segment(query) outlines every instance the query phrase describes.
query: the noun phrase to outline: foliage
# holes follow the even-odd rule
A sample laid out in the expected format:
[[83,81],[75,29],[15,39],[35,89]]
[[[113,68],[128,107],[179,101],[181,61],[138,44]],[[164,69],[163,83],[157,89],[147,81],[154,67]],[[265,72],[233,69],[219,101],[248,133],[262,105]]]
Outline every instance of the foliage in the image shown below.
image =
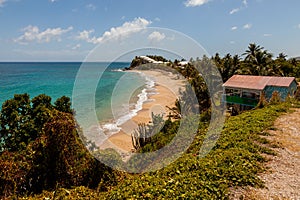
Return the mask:
[[74,200],[82,199],[97,200],[105,198],[100,195],[96,190],[92,189],[82,186],[79,187],[73,188],[72,189],[58,188],[54,191],[43,191],[43,193],[32,196],[20,198],[21,199],[34,200],[49,199],[58,200],[62,199],[67,200],[65,199]]
[[[97,188],[102,181],[101,190],[105,190],[106,184],[102,183],[113,183],[114,175],[111,169],[105,166],[98,161],[90,154],[82,143],[80,139],[76,128],[77,126],[72,114],[59,111],[51,104],[51,98],[45,95],[39,95],[32,100],[32,107],[31,107],[28,94],[17,95],[12,99],[5,102],[1,114],[1,125],[1,132],[4,136],[4,142],[3,151],[0,155],[0,199],[10,197],[42,192],[44,189],[52,190],[58,187],[85,186],[93,188]],[[29,123],[37,135],[28,135],[27,128]],[[20,140],[23,141],[22,146],[18,145]]]
[[55,104],[55,109],[56,109],[62,112],[68,113],[72,113],[71,104],[70,98],[65,96],[61,96],[63,97],[57,99],[54,104]]
[[264,91],[260,96],[259,103],[258,101],[257,108],[261,108],[265,107],[268,103],[268,102],[265,96],[265,95]]
[[34,123],[34,119],[32,117],[33,109],[31,108],[29,94],[16,94],[13,99],[8,100],[4,102],[2,106],[2,110],[0,114],[0,135],[2,139],[1,146],[0,150],[5,150],[16,151],[20,149],[24,149],[29,142],[35,140],[38,134],[38,131]]
[[167,62],[168,62],[168,60],[161,56],[157,55],[145,55],[148,57],[156,61]]
[[[136,56],[132,61],[129,68],[125,68],[128,69],[132,69],[139,66],[146,64],[149,64],[147,63],[149,62],[144,59],[140,57]],[[148,55],[146,56],[156,61],[167,62],[168,62],[168,60],[161,56],[155,55]]]
[[45,136],[47,139],[47,146],[49,149],[47,153],[48,155],[44,163],[47,163],[47,167],[48,169],[47,174],[50,179],[49,181],[52,186],[59,183],[59,186],[65,187],[85,185],[87,186],[96,187],[105,173],[104,172],[109,169],[92,157],[83,144],[78,136],[76,128],[76,124],[71,114],[63,114],[59,113],[45,125]]
[[[177,108],[180,113],[184,113],[191,112],[195,113],[196,108],[198,110],[198,114],[201,111],[207,110],[210,106],[211,102],[210,103],[209,93],[206,81],[203,76],[201,76],[198,72],[202,70],[196,69],[198,65],[203,66],[205,66],[204,62],[197,60],[197,62],[201,62],[201,63],[196,66],[195,63],[189,63],[186,67],[182,68],[178,67],[176,68],[183,76],[189,80],[190,85],[187,85],[183,92],[182,90],[180,96],[180,98],[178,104],[176,104]],[[193,94],[195,94],[197,99],[193,98]]]
[[44,94],[42,94],[37,96],[32,99],[32,116],[34,124],[38,132],[40,132],[41,131],[43,126],[52,116],[53,105],[51,103],[51,97]]
[[148,152],[152,152],[162,148],[169,144],[174,137],[178,130],[179,126],[179,121],[175,121],[173,122],[169,119],[165,121],[164,125],[161,130],[151,137],[151,142],[146,144],[145,146],[140,149],[140,152],[143,153]]
[[131,137],[132,137],[132,143],[135,150],[139,150],[148,144],[151,143],[151,139],[153,135],[154,135],[161,129],[164,122],[163,117],[162,115],[154,115],[152,112],[152,123],[147,125],[143,123],[138,125],[138,126],[137,130],[134,131]]
[[33,164],[31,160],[27,160],[27,156],[26,153],[22,152],[18,153],[5,151],[1,154],[0,159],[0,197],[1,199],[6,198],[13,196],[20,195],[18,194],[22,191],[27,190],[26,185],[26,180],[27,174],[31,167],[29,167]]
[[259,45],[254,43],[250,43],[247,50],[241,55],[244,56],[244,60],[241,59],[239,55],[235,55],[232,57],[229,53],[222,58],[221,58],[218,53],[214,56],[212,58],[219,70],[222,76],[224,82],[229,79],[232,75],[237,74],[257,75],[272,76],[290,76],[300,78],[300,62],[294,58],[287,60],[287,55],[281,53],[274,59],[272,54]]
[[28,144],[43,134],[43,127],[49,120],[53,118],[53,113],[56,111],[60,111],[64,113],[72,113],[71,106],[70,98],[65,96],[58,98],[55,102],[55,107],[51,103],[51,97],[44,94],[39,95],[35,97],[30,101],[30,98],[28,94],[16,94],[13,99],[8,100],[4,102],[0,115],[0,134],[2,141],[0,150],[16,151],[25,149]]
[[144,123],[140,124],[139,124],[137,129],[135,130],[131,136],[132,140],[132,144],[136,151],[143,147],[147,144],[151,142],[150,132],[146,124]]
[[[228,199],[228,188],[235,186],[263,186],[263,182],[256,175],[265,169],[262,164],[265,160],[260,153],[275,154],[269,148],[259,145],[261,143],[269,143],[261,139],[260,134],[267,128],[272,126],[273,122],[281,112],[285,112],[289,109],[289,104],[282,104],[271,106],[253,111],[246,112],[238,116],[229,118],[225,125],[221,136],[213,150],[204,158],[198,157],[199,149],[205,136],[205,124],[203,124],[193,143],[187,152],[183,156],[173,163],[166,167],[158,171],[135,175],[128,175],[127,178],[113,189],[105,194],[105,199],[124,199],[128,198],[137,199],[175,199],[179,198],[196,199]],[[160,139],[163,140],[165,135],[160,135]]]
[[8,100],[4,102],[0,115],[0,135],[2,139],[1,150],[16,151],[25,149],[28,144],[33,141],[39,136],[43,133],[43,129],[44,124],[48,122],[53,115],[54,108],[51,103],[51,97],[44,94],[39,95],[34,98],[30,101],[30,98],[28,94],[16,94],[13,99]]
[[[233,75],[238,74],[278,76],[294,76],[300,79],[300,63],[295,59],[287,60],[285,53],[280,53],[277,58],[273,59],[273,55],[262,47],[252,43],[242,56],[226,54],[222,59],[218,53],[210,59],[205,56],[201,59],[197,58],[195,63],[192,59],[186,66],[179,66],[177,60],[173,63],[167,64],[183,75],[189,82],[192,87],[182,92],[182,97],[176,102],[176,107],[172,108],[174,115],[180,118],[183,111],[191,111],[198,109],[203,113],[197,134],[192,144],[182,156],[173,163],[158,171],[139,174],[126,174],[114,171],[100,163],[91,156],[79,139],[76,123],[72,115],[70,99],[66,97],[60,97],[52,106],[50,97],[43,94],[36,97],[30,101],[29,94],[17,95],[3,104],[0,116],[0,198],[20,198],[20,196],[33,195],[28,199],[128,199],[174,199],[178,198],[195,199],[228,199],[228,188],[235,186],[263,186],[263,182],[256,175],[264,170],[263,163],[265,159],[261,154],[276,154],[269,148],[277,145],[261,137],[282,112],[286,112],[291,105],[287,103],[279,103],[275,93],[271,104],[267,104],[263,96],[256,110],[245,112],[240,115],[229,118],[225,124],[218,142],[206,157],[199,157],[199,150],[206,136],[211,106],[218,106],[218,102],[209,98],[217,96],[222,84],[217,77],[217,72],[212,71],[213,65],[217,66],[224,82]],[[174,139],[181,122],[168,119],[163,126],[152,126],[160,121],[153,120],[153,125],[141,125],[132,138],[138,152],[150,152],[155,151],[169,144]],[[137,57],[131,62],[131,68],[142,64],[146,64],[144,60]],[[190,101],[188,92],[195,92],[198,102]],[[106,159],[111,159],[111,155],[120,158],[108,150],[104,152]],[[155,60],[167,62],[164,58],[157,56],[148,56]],[[165,69],[167,65],[158,66],[158,68]],[[300,96],[299,89],[295,97]],[[121,164],[121,159],[115,159]],[[209,88],[211,84],[216,88]],[[184,136],[178,140],[185,140]],[[292,102],[295,106],[300,104]]]
[[299,102],[300,99],[300,87],[298,87],[296,92],[295,97]]
[[[263,186],[263,182],[256,175],[265,169],[262,164],[265,160],[261,153],[275,154],[267,146],[272,146],[272,142],[261,139],[260,135],[265,133],[265,130],[272,126],[274,120],[283,112],[288,111],[290,105],[286,103],[282,103],[277,105],[271,105],[264,108],[246,112],[240,115],[234,117],[230,117],[225,124],[222,134],[213,150],[205,157],[198,157],[199,149],[205,137],[205,133],[207,126],[204,122],[200,128],[191,147],[176,161],[163,169],[153,172],[149,172],[142,174],[119,174],[119,181],[117,185],[112,187],[106,192],[101,192],[97,190],[84,187],[76,187],[72,189],[67,189],[59,188],[52,192],[45,191],[41,194],[27,198],[30,199],[42,199],[46,198],[57,199],[154,199],[229,199],[228,188],[236,186],[250,186],[259,187]],[[161,133],[157,139],[152,141],[152,146],[166,137],[169,137]],[[167,130],[176,125],[172,121]]]
[[271,104],[277,104],[281,102],[281,100],[280,93],[278,91],[274,91],[272,94],[272,95],[269,102]]

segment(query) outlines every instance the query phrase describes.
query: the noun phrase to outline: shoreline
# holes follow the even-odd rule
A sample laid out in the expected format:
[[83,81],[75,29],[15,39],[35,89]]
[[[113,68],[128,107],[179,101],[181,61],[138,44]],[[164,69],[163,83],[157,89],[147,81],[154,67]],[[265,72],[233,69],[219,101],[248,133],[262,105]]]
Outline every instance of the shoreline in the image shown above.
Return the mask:
[[132,118],[120,126],[122,128],[119,132],[112,135],[105,141],[103,143],[100,147],[101,151],[108,148],[118,149],[122,153],[128,153],[134,150],[132,143],[131,135],[138,126],[138,124],[142,123],[149,124],[151,121],[151,113],[158,114],[162,114],[165,119],[169,113],[167,107],[174,107],[176,99],[178,99],[179,95],[179,90],[182,90],[186,84],[185,79],[174,73],[161,70],[131,70],[128,72],[133,72],[140,73],[144,76],[149,78],[155,82],[154,87],[155,93],[147,95],[148,99],[142,104],[142,109],[137,112],[137,115]]

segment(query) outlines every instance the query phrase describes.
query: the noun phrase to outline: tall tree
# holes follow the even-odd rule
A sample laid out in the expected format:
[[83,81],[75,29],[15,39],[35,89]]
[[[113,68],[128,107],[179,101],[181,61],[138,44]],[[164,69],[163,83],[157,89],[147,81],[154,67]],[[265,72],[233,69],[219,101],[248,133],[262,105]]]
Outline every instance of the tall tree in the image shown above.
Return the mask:
[[41,129],[46,122],[52,117],[52,113],[51,110],[53,110],[53,107],[51,103],[51,97],[44,94],[42,94],[37,96],[32,99],[32,116],[34,119],[35,126]]
[[269,73],[270,64],[272,61],[272,54],[265,50],[263,50],[264,48],[254,43],[253,43],[249,45],[248,48],[243,55],[246,56],[244,60],[245,62],[244,67],[245,65],[247,74],[256,75],[268,75]]
[[277,59],[281,60],[286,61],[287,55],[283,53],[279,53],[279,55],[278,55]]
[[31,110],[30,99],[28,94],[16,94],[13,99],[8,100],[4,102],[0,116],[0,136],[3,141],[0,141],[0,145],[3,147],[0,150],[6,149],[12,151],[16,151],[20,149],[24,149],[28,143],[36,138],[37,132],[32,122],[31,114]]
[[63,97],[57,99],[54,104],[56,105],[54,106],[55,108],[56,109],[62,112],[68,113],[72,113],[71,104],[70,98],[65,96],[61,96]]
[[246,50],[244,54],[241,54],[247,57],[245,57],[245,61],[252,62],[256,62],[256,57],[258,52],[260,52],[265,48],[260,46],[261,45],[257,45],[254,43],[250,43],[247,50]]

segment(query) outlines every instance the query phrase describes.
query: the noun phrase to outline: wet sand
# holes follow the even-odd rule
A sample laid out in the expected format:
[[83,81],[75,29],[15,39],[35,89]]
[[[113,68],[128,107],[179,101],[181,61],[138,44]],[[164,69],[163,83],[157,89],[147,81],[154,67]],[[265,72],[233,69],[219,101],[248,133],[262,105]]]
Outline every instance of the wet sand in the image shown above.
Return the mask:
[[166,118],[169,113],[169,109],[166,107],[174,107],[174,103],[179,96],[179,90],[184,88],[185,80],[181,77],[170,72],[166,72],[161,70],[132,70],[132,72],[139,72],[144,74],[150,78],[155,81],[155,94],[148,95],[148,100],[143,104],[143,108],[130,120],[125,123],[121,126],[121,131],[109,137],[110,138],[101,145],[101,149],[111,148],[118,149],[124,152],[131,152],[133,149],[131,135],[138,126],[138,124],[144,123],[147,124],[151,122],[151,114],[162,114]]

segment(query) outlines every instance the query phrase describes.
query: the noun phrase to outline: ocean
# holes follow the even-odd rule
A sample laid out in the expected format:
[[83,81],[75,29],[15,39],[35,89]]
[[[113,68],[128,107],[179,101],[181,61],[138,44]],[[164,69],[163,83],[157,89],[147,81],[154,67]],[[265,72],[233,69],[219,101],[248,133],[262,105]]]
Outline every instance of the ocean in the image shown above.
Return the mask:
[[[118,132],[120,125],[137,114],[137,112],[142,109],[142,105],[147,99],[147,94],[154,85],[153,81],[139,73],[125,72],[121,70],[130,65],[130,63],[124,62],[109,63],[101,62],[99,63],[85,63],[85,65],[91,65],[94,71],[98,69],[103,72],[101,79],[99,80],[95,94],[95,110],[99,124],[89,124],[89,126],[98,126],[105,132],[110,135]],[[1,106],[5,100],[13,98],[14,94],[19,94],[28,93],[32,98],[40,94],[45,94],[51,97],[53,103],[58,98],[64,95],[72,98],[74,85],[78,71],[83,63],[76,62],[19,62],[17,63],[0,63],[0,102]],[[80,82],[88,89],[89,83],[93,77],[91,76]]]

